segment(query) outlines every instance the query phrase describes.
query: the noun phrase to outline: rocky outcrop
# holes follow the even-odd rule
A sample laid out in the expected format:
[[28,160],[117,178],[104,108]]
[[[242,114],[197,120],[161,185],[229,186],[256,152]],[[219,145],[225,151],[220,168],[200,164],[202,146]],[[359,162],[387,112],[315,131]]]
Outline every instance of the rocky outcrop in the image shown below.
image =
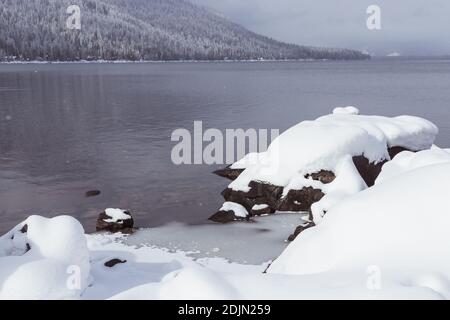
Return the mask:
[[325,194],[319,189],[315,189],[311,187],[305,187],[299,190],[289,190],[288,194],[280,200],[277,207],[277,211],[290,212],[305,212],[310,211],[312,204],[320,200]]
[[[251,181],[249,184],[249,191],[234,190],[230,188],[225,189],[222,194],[225,201],[240,204],[248,211],[250,217],[255,216],[275,213],[276,211],[285,212],[310,212],[312,204],[316,203],[324,197],[325,193],[320,188],[306,187],[297,190],[291,189],[283,196],[283,187],[259,181]],[[374,185],[376,179],[381,171],[382,167],[388,160],[377,163],[372,163],[363,155],[353,156],[353,162],[360,175],[369,187]],[[336,177],[335,173],[329,170],[321,170],[319,171],[306,174],[304,178],[318,181],[325,185],[333,182]],[[209,219],[216,222],[225,223],[244,219],[235,216],[232,211],[219,211]],[[213,172],[220,176],[234,181],[245,169],[233,169],[229,166],[223,169]],[[387,149],[392,159],[399,153],[408,149],[401,147],[394,147]]]
[[129,211],[117,209],[107,209],[99,214],[96,225],[96,231],[99,232],[104,231],[114,233],[120,232],[125,233],[132,233],[133,231],[134,221]]

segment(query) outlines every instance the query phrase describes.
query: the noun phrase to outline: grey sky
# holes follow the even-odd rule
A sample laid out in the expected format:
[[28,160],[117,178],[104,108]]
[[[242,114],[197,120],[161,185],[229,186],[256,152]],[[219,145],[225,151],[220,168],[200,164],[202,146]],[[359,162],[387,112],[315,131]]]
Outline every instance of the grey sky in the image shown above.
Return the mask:
[[[384,55],[395,51],[405,55],[435,55],[450,54],[450,0],[191,0],[192,2],[206,6],[253,31],[287,42],[317,46],[340,47],[345,47],[368,51],[376,55]],[[373,4],[378,5],[381,9],[382,30],[370,31],[366,28],[367,7]]]

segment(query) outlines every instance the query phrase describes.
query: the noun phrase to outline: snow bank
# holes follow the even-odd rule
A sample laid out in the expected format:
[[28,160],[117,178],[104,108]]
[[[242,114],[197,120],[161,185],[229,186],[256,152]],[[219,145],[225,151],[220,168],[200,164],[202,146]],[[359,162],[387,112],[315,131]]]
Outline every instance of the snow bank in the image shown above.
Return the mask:
[[268,273],[299,275],[326,273],[339,271],[356,272],[373,269],[387,277],[391,282],[405,286],[423,286],[444,297],[450,298],[450,259],[449,253],[450,235],[448,228],[450,221],[450,203],[448,199],[450,187],[450,163],[435,163],[437,150],[430,150],[417,155],[405,154],[401,157],[409,157],[413,160],[429,158],[428,164],[397,175],[394,179],[386,179],[382,182],[345,200],[331,209],[326,215],[319,226],[304,231],[269,268]]
[[31,215],[28,219],[0,238],[0,299],[55,299],[78,298],[87,286],[90,268],[89,261],[89,254],[83,228],[79,222],[72,217],[62,216],[51,219]]
[[435,164],[446,163],[450,162],[450,154],[447,150],[443,149],[433,146],[432,150],[427,150],[421,151],[416,153],[407,151],[402,152],[396,156],[393,160],[389,162],[384,165],[381,172],[376,181],[376,185],[388,179],[393,178],[400,174],[422,167]]

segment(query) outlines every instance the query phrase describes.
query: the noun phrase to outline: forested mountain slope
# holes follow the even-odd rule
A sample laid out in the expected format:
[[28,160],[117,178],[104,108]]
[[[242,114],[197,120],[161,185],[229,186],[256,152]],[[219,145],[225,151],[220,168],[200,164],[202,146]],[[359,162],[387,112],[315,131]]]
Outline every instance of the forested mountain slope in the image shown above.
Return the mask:
[[[0,0],[0,60],[94,60],[100,59],[111,60],[182,60],[263,59],[364,59],[369,57],[357,51],[342,49],[326,49],[286,44],[252,32],[209,11],[184,0]],[[66,12],[67,6],[76,4],[81,7],[81,30],[71,30],[66,27],[66,21],[69,16]]]

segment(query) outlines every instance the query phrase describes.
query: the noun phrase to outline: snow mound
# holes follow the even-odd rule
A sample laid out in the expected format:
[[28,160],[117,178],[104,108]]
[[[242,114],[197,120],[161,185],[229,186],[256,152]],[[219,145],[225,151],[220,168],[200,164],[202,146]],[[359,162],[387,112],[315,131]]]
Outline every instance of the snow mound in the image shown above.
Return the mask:
[[[388,276],[396,283],[414,286],[420,284],[433,290],[437,290],[440,295],[449,298],[450,262],[449,250],[450,236],[448,229],[450,222],[450,203],[448,199],[450,187],[450,163],[435,163],[420,167],[398,175],[393,179],[388,179],[345,200],[331,209],[323,219],[321,224],[302,233],[269,268],[268,273],[304,275],[347,270],[358,272],[362,270],[377,269],[381,276]],[[436,153],[432,149],[428,154]]]
[[433,149],[421,151],[416,153],[407,151],[402,152],[396,156],[393,160],[389,162],[384,165],[381,172],[376,181],[376,185],[377,184],[403,173],[425,166],[443,163],[450,163],[450,153],[433,145]]
[[[159,288],[158,297],[159,299],[168,300],[225,300],[236,299],[237,294],[231,285],[219,275],[214,272],[203,267],[190,267],[168,274],[162,281],[161,287]],[[195,291],[191,289],[195,287]]]
[[62,216],[51,219],[31,215],[28,219],[0,238],[0,299],[57,299],[78,298],[87,286],[90,271],[89,254],[83,228],[77,220],[68,216]]
[[229,186],[232,190],[248,192],[250,181],[260,181],[278,186],[285,187],[294,179],[319,170],[336,170],[344,157],[364,155],[371,163],[377,163],[390,159],[387,148],[396,146],[416,151],[431,148],[439,129],[434,124],[424,119],[411,116],[401,116],[392,118],[379,116],[356,115],[352,109],[344,109],[348,111],[324,116],[312,121],[304,121],[292,127],[280,135],[272,142],[267,151],[260,154],[250,154],[235,165],[233,169],[246,169]]

